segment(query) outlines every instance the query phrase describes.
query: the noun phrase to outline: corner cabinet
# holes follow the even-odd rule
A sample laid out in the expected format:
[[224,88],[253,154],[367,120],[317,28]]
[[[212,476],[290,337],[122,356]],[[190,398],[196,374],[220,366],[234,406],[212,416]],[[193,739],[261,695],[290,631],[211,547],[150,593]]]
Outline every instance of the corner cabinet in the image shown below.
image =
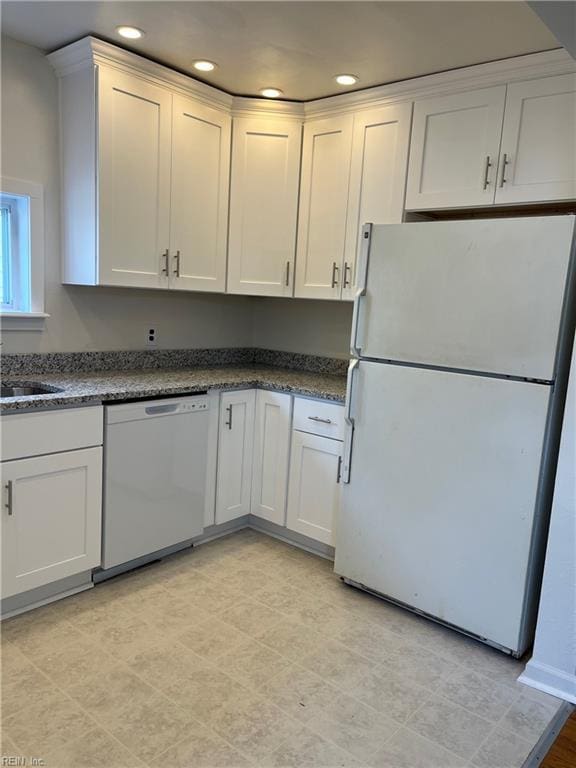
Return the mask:
[[250,513],[255,397],[255,389],[222,393],[220,401],[220,417],[218,435],[218,466],[217,470],[215,524],[221,524]]
[[228,292],[233,293],[266,296],[291,296],[293,291],[301,143],[302,139],[302,121],[291,118],[272,117],[250,118],[234,118],[229,233]]
[[226,251],[231,120],[228,113],[156,84],[152,78],[100,64],[60,71],[63,226],[63,279],[64,283],[210,291],[224,291],[226,276]]

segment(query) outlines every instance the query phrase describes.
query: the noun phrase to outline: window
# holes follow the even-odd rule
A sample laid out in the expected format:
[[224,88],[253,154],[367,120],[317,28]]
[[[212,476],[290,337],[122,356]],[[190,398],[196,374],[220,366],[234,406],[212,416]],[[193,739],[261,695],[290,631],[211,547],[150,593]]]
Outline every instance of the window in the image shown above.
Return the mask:
[[0,269],[0,285],[2,324],[6,330],[32,330],[41,328],[45,317],[43,301],[44,287],[44,266],[43,191],[41,186],[34,183],[4,177],[0,178],[0,244],[1,248]]

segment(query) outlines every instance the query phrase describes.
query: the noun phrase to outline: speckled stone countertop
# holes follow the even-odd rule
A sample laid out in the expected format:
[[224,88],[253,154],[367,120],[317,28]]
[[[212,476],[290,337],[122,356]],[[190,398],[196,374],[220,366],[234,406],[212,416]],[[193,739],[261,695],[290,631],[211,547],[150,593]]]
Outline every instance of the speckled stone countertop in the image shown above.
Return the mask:
[[85,403],[97,403],[140,398],[150,398],[172,395],[176,396],[214,389],[259,388],[325,399],[341,403],[345,399],[346,379],[340,375],[257,365],[247,366],[219,366],[164,370],[82,371],[62,373],[12,374],[5,378],[15,384],[35,383],[60,390],[40,395],[0,398],[0,408],[1,412],[67,406]]

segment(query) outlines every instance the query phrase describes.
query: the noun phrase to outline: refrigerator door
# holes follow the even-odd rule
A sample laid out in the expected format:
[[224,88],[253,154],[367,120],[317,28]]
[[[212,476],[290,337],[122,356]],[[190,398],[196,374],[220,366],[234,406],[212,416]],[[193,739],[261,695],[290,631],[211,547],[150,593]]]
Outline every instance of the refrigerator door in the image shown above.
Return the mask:
[[526,577],[529,564],[541,458],[551,386],[374,362],[361,361],[355,370],[351,411],[354,423],[349,484],[342,486],[342,508],[337,522],[335,571],[351,580],[513,651],[519,650]]
[[547,217],[422,223],[373,226],[367,265],[360,263],[359,274],[366,277],[364,295],[358,298],[358,329],[353,345],[362,357],[391,360],[545,380],[553,380],[556,353],[567,273],[574,232],[574,216]]

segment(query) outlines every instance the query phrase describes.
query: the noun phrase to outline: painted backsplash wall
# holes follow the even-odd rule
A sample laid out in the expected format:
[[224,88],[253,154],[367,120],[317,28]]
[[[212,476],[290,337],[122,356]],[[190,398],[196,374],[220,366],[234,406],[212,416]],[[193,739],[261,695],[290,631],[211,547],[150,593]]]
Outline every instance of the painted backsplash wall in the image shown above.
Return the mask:
[[60,283],[60,230],[58,88],[54,71],[40,50],[7,38],[2,38],[2,149],[1,168],[4,175],[43,184],[45,200],[45,245],[46,267],[45,310],[50,315],[43,331],[7,331],[2,333],[3,352],[98,351],[145,348],[148,327],[157,329],[157,348],[256,347],[338,357],[347,357],[351,316],[351,304],[336,302],[244,297],[227,295],[183,293],[135,289],[64,286]]

